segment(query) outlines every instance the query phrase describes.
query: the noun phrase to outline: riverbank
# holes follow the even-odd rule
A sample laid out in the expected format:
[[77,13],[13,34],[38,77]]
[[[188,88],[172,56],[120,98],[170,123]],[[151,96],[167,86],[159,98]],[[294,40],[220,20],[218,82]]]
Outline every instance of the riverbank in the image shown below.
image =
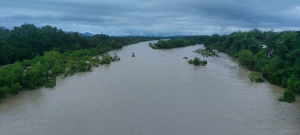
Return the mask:
[[[24,60],[20,62],[16,62],[12,64],[5,66],[0,72],[0,101],[8,95],[16,95],[21,90],[30,90],[45,86],[46,87],[52,88],[56,86],[56,77],[62,75],[65,77],[74,75],[79,72],[91,72],[93,67],[98,67],[103,64],[109,64],[112,62],[120,60],[120,58],[115,54],[112,56],[106,52],[113,50],[109,46],[101,45],[94,48],[72,51],[68,51],[64,53],[61,53],[57,51],[49,51],[44,53],[44,56],[37,56],[33,59],[29,60]],[[101,57],[97,56],[101,54]]]
[[215,34],[211,36],[204,35],[196,36],[191,36],[174,38],[168,41],[161,41],[160,45],[154,48],[171,48],[178,47],[182,45],[187,45],[181,43],[186,43],[190,42],[189,46],[194,42],[200,44],[204,44],[208,50],[215,49],[224,52],[233,57],[238,59],[240,66],[246,66],[249,70],[261,73],[263,77],[271,83],[285,88],[285,91],[281,100],[285,102],[291,102],[295,101],[295,96],[300,94],[300,56],[299,58],[300,50],[300,43],[298,39],[300,33],[296,31],[284,31],[280,32],[266,31],[261,31],[257,29],[254,29],[246,32],[234,32],[230,34],[226,35],[221,35]]
[[[219,57],[204,57],[191,51],[204,47],[201,45],[189,46],[181,48],[156,50],[149,48],[148,42],[142,42],[137,44],[126,46],[122,49],[110,51],[110,55],[117,53],[121,60],[110,64],[99,65],[101,68],[94,68],[92,72],[81,72],[67,78],[57,77],[57,86],[51,89],[42,87],[38,89],[27,91],[23,91],[14,97],[4,100],[0,106],[0,127],[1,135],[38,134],[63,134],[67,135],[100,133],[105,134],[170,134],[174,135],[185,134],[191,135],[206,134],[222,134],[229,135],[236,134],[251,135],[255,134],[290,135],[298,135],[300,131],[299,122],[300,118],[298,101],[290,104],[277,101],[284,90],[278,86],[266,83],[252,83],[247,76],[249,70],[238,66],[236,62],[230,61],[231,57],[224,53],[218,53]],[[208,64],[202,67],[189,65],[182,57],[192,58],[196,57],[207,60]],[[136,58],[131,56],[134,51]]]
[[[222,50],[212,46],[205,46],[208,47],[211,51],[211,49],[215,49],[228,55],[232,57],[231,60],[233,61],[237,61],[240,66],[244,66],[245,67],[250,71],[257,71],[263,75],[264,75],[263,78],[264,80],[271,84],[275,84],[283,88],[285,88],[285,90],[282,95],[284,95],[282,97],[277,99],[277,100],[290,103],[295,101],[299,100],[299,94],[293,94],[295,93],[288,89],[292,87],[286,85],[289,85],[292,83],[295,83],[295,81],[293,82],[292,80],[288,79],[285,80],[287,81],[291,81],[290,84],[288,83],[290,82],[282,82],[286,84],[284,86],[274,83],[271,77],[272,77],[271,71],[272,72],[274,72],[276,64],[274,62],[275,58],[267,58],[264,53],[266,49],[264,50],[262,50],[256,54],[253,54],[252,51],[248,50],[240,50],[242,51],[238,52],[239,56],[237,58],[235,57],[227,51],[222,51]],[[265,59],[265,63],[272,64],[274,65],[267,65],[263,66],[261,70],[255,70],[254,65],[259,64],[263,64],[258,61],[264,59]],[[291,76],[288,78],[292,78],[292,74]],[[278,73],[277,75],[274,76],[278,76]],[[294,67],[297,68],[297,66]],[[265,74],[268,73],[268,75]],[[295,89],[296,91],[298,90],[296,89]],[[296,72],[298,71],[293,71]],[[296,87],[298,86],[293,86]]]

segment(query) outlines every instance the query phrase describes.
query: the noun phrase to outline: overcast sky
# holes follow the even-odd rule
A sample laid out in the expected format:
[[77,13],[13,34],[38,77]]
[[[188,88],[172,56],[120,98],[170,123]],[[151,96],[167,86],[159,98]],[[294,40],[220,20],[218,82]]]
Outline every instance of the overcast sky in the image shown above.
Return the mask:
[[25,23],[32,23],[38,26],[51,25],[62,29],[65,31],[72,31],[97,33],[101,33],[115,36],[126,35],[135,35],[154,36],[162,35],[166,36],[179,35],[210,35],[215,33],[220,34],[227,34],[236,31],[245,31],[257,28],[267,31],[273,29],[277,31],[284,30],[300,30],[300,0],[0,0],[0,25],[10,29]]

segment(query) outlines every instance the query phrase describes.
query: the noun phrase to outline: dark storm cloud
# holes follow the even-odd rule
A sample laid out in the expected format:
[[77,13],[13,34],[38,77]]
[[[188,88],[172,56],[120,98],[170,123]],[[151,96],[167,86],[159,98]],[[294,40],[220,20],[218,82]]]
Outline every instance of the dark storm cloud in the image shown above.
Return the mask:
[[0,2],[0,26],[4,26],[10,28],[14,26],[19,26],[24,23],[32,23],[38,26],[47,25],[52,25],[67,31],[75,31],[84,32],[89,31],[93,33],[103,33],[111,35],[184,35],[213,34],[215,33],[224,34],[239,30],[243,31],[258,28],[264,30],[268,30],[272,29],[279,30],[299,30],[300,18],[300,1],[296,0],[283,1],[265,0],[264,1],[258,0],[209,0],[202,1],[196,0],[166,0],[162,1],[158,0],[147,1],[143,0],[76,0],[12,0]]

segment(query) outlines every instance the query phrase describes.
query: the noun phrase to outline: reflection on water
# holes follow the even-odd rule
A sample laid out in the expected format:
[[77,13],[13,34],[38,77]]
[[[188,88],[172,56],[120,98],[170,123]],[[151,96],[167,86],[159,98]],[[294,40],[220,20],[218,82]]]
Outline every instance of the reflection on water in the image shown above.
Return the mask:
[[[224,135],[241,134],[246,135],[267,134],[274,135],[279,134],[300,135],[300,119],[299,100],[292,104],[285,103],[277,101],[284,90],[280,87],[265,83],[251,83],[247,77],[248,70],[237,66],[239,65],[225,54],[220,53],[220,57],[204,57],[191,51],[204,47],[200,45],[168,50],[154,50],[147,46],[148,42],[144,42],[125,47],[111,52],[116,53],[121,57],[121,61],[115,62],[109,65],[104,65],[93,69],[93,72],[80,73],[65,79],[57,77],[57,86],[53,89],[43,88],[36,90],[22,92],[14,97],[5,98],[0,105],[0,134],[14,134],[97,134],[154,135],[167,134],[178,135],[187,134],[191,135],[208,134],[220,134]],[[198,67],[188,64],[182,57],[192,58],[196,56],[208,61],[208,65],[204,67]],[[133,51],[137,57],[130,57]]]

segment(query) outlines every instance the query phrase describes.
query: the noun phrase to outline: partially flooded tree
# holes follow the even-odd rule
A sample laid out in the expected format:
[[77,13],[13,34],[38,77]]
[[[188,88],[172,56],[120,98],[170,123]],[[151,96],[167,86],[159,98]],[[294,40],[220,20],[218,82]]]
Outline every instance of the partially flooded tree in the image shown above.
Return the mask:
[[201,66],[199,65],[204,66],[208,63],[207,62],[206,60],[201,61],[200,58],[196,57],[195,56],[194,60],[191,59],[187,61],[189,64],[192,64],[196,66]]
[[248,74],[249,79],[253,82],[264,82],[263,77],[262,79],[262,74],[258,72],[250,72],[252,73]]

